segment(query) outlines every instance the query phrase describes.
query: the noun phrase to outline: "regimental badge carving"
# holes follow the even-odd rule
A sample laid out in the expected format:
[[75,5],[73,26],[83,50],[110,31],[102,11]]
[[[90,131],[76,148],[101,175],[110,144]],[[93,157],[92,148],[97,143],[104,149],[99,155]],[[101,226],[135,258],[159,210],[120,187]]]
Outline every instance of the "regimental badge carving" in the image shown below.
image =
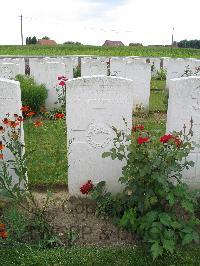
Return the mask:
[[12,78],[13,74],[13,73],[8,67],[2,66],[0,68],[1,77],[4,78],[8,78],[8,79]]
[[112,136],[110,128],[108,126],[101,124],[91,124],[88,129],[86,136],[87,141],[89,145],[96,149],[99,148],[105,148],[112,140]]

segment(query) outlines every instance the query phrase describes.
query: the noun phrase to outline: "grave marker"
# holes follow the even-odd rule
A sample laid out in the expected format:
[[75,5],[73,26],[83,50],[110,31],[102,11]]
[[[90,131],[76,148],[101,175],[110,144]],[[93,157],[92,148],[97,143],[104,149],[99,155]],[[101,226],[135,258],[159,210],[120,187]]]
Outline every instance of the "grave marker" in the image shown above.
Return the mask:
[[101,75],[107,75],[107,61],[105,59],[97,58],[89,58],[85,57],[81,59],[81,75],[82,77],[86,76]]
[[119,130],[125,130],[129,132],[125,125],[123,118],[125,118],[128,124],[130,130],[132,126],[132,105],[133,99],[132,86],[132,81],[127,79],[113,77],[97,76],[92,77],[80,78],[71,80],[67,82],[67,100],[66,104],[68,147],[68,161],[69,165],[68,176],[68,186],[70,194],[77,196],[80,195],[80,187],[86,182],[91,179],[94,184],[104,180],[107,184],[109,191],[115,193],[121,190],[122,186],[118,182],[122,169],[123,163],[117,159],[113,160],[109,158],[102,159],[102,153],[110,150],[113,146],[113,139],[115,135],[112,126],[116,127]]
[[[19,82],[0,78],[0,126],[4,126],[2,127],[5,128],[5,136],[7,140],[9,140],[7,135],[6,135],[8,131],[7,126],[3,124],[2,120],[6,117],[8,117],[5,115],[9,114],[9,118],[10,120],[14,120],[14,114],[17,114],[18,116],[22,116],[21,110],[20,110],[22,105],[21,102],[21,91]],[[13,160],[13,156],[9,150],[5,148],[5,150],[3,150],[3,155],[5,160]],[[9,171],[12,176],[13,184],[15,184],[18,180],[18,178],[15,172],[11,168],[13,167],[9,168]],[[20,138],[22,143],[24,143],[24,135],[23,126],[22,124]],[[0,134],[0,141],[2,141],[4,145],[5,144],[2,138],[2,134]],[[1,162],[0,163],[0,170],[2,169]]]
[[132,92],[134,97],[133,98],[133,106],[134,110],[137,106],[141,106],[148,110],[149,104],[150,90],[151,72],[151,68],[149,64],[137,61],[138,60],[131,59],[133,60],[129,60],[122,58],[123,59],[116,58],[112,58],[110,62],[110,70],[111,76],[114,76],[126,78],[133,80],[133,85]]
[[[186,127],[186,132],[188,132],[190,125],[191,117],[193,121],[193,131],[194,135],[192,140],[199,144],[200,144],[200,77],[196,77],[191,77],[174,79],[170,81],[169,92],[169,97],[167,117],[167,132],[178,131],[183,130],[184,124]],[[195,150],[190,153],[188,159],[195,162],[195,167],[189,169],[183,172],[183,178],[185,182],[189,184],[193,188],[200,188],[200,149],[195,147]]]

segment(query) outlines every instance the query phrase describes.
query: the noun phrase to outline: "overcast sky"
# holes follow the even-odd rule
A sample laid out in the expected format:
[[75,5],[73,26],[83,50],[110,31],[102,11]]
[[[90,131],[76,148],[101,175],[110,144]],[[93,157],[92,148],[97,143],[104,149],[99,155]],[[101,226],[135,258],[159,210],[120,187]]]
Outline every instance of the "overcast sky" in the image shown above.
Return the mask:
[[174,28],[174,39],[178,41],[184,39],[200,39],[199,15],[200,9],[200,0],[105,0],[1,0],[0,9],[0,44],[21,44],[20,33],[20,18],[17,16],[23,15],[23,29],[24,39],[28,36],[34,36],[41,38],[46,35],[60,43],[67,41],[78,41],[84,44],[102,45],[106,39],[113,40],[120,40],[126,44],[133,42],[139,42],[145,44],[171,44],[172,29]]

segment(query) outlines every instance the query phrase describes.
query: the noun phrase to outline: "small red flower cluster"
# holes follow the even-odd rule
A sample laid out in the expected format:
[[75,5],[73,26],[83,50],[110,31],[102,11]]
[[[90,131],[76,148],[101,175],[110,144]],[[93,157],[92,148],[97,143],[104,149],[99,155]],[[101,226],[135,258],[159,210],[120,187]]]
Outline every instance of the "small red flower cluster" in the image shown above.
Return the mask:
[[65,86],[66,85],[66,81],[69,80],[64,76],[60,76],[57,78],[60,82],[59,83],[60,86]]
[[6,239],[8,237],[8,233],[6,232],[6,228],[5,224],[0,224],[0,236],[2,239]]
[[24,114],[25,116],[30,117],[31,117],[37,113],[33,111],[32,111],[30,107],[28,106],[23,106],[22,105],[21,110]]
[[160,138],[160,142],[165,143],[166,143],[170,140],[174,138],[175,137],[171,134],[166,134]]
[[62,113],[56,113],[54,117],[57,119],[63,119],[65,115]]
[[80,188],[80,192],[83,194],[88,194],[89,192],[93,187],[92,181],[90,180],[89,180]]
[[[26,117],[31,117],[37,114],[35,113],[37,112],[32,111],[30,107],[28,106],[23,106],[22,105],[21,110],[24,114]],[[42,122],[38,120],[39,121],[34,122],[34,126],[37,127],[39,127],[43,125],[43,124]],[[45,107],[41,107],[41,110],[40,111],[45,113],[46,111]],[[21,121],[19,119],[18,121],[22,122],[23,120],[22,118]]]
[[147,137],[140,137],[142,136],[138,137],[137,141],[139,145],[140,144],[141,145],[142,144],[150,141],[151,140]]
[[39,121],[34,122],[34,126],[37,127],[39,127],[43,125],[43,123],[42,122],[38,120]]
[[[6,117],[2,121],[5,126],[5,127],[1,126],[0,127],[0,133],[4,134],[6,127],[7,127],[8,129],[9,127],[11,128],[12,138],[15,139],[19,137],[19,133],[21,129],[21,123],[23,120],[23,118],[22,117],[17,115],[18,114],[14,114],[14,119],[12,119],[12,120]],[[2,160],[4,158],[3,151],[5,149],[5,145],[2,144],[2,141],[0,141],[0,159]],[[20,126],[19,127],[19,128],[16,127]]]
[[178,148],[182,143],[182,142],[180,138],[171,134],[167,134],[163,135],[160,139],[160,143],[161,142],[164,144],[169,143],[167,142],[172,141]]
[[[150,141],[150,138],[146,137],[139,136],[137,140],[137,142],[140,146],[142,144]],[[137,125],[133,127],[132,128],[132,133],[137,132],[143,131],[145,129],[144,125],[138,124],[140,125]]]
[[20,124],[23,120],[23,119],[22,117],[17,115],[17,114],[14,115],[15,119],[16,120],[11,120],[7,118],[5,118],[2,120],[3,124],[7,125],[5,126],[10,126],[11,128],[15,128],[20,125]]
[[132,132],[134,132],[144,130],[144,125],[137,125],[132,128]]

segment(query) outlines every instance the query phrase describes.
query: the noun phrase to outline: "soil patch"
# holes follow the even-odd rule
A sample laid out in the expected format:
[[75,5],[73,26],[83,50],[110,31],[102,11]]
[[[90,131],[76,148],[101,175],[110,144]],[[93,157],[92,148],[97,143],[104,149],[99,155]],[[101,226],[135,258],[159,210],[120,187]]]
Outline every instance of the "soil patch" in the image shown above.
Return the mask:
[[[85,199],[81,198],[70,197],[69,193],[65,190],[60,190],[53,193],[53,196],[47,209],[47,215],[48,221],[54,229],[64,243],[65,243],[70,232],[72,232],[73,236],[76,239],[74,243],[81,246],[85,245],[90,246],[105,246],[109,245],[113,246],[120,245],[132,245],[138,243],[138,239],[135,236],[124,230],[121,230],[112,224],[110,220],[106,218],[98,217],[96,214],[96,206],[95,202],[86,198]],[[42,192],[34,192],[34,194],[39,203],[42,204],[45,202],[46,193]]]

